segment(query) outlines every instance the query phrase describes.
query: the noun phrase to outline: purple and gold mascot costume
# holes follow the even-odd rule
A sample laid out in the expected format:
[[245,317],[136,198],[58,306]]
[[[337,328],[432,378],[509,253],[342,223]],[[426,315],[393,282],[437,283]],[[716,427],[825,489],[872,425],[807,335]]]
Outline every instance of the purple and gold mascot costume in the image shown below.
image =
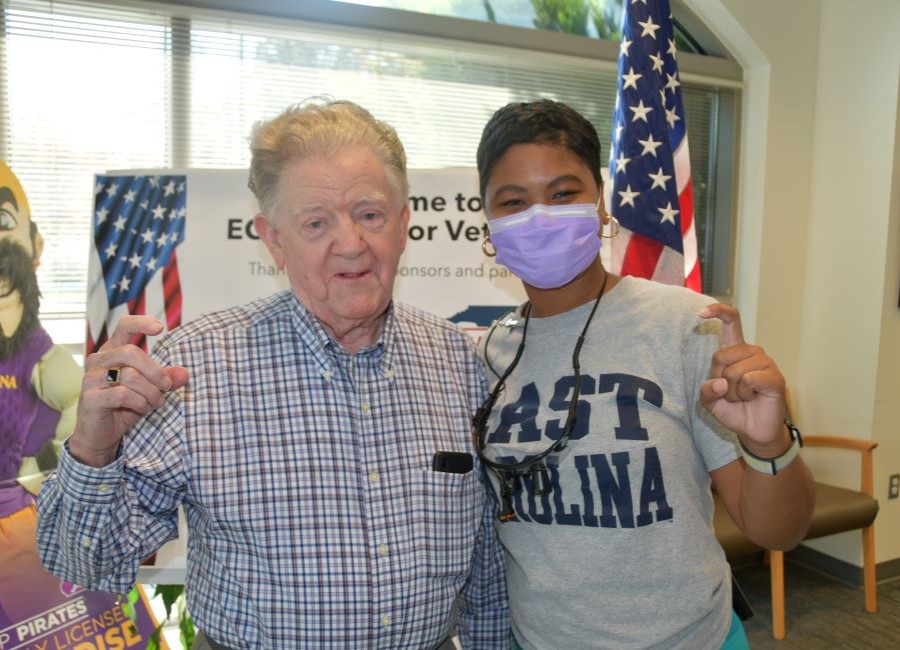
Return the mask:
[[38,320],[39,294],[36,272],[44,244],[33,222],[25,193],[10,168],[0,161],[0,629],[30,614],[34,603],[42,600],[41,594],[60,591],[60,582],[41,567],[35,546],[36,510],[34,497],[46,472],[54,467],[58,447],[73,430],[82,373],[69,352],[54,344]]

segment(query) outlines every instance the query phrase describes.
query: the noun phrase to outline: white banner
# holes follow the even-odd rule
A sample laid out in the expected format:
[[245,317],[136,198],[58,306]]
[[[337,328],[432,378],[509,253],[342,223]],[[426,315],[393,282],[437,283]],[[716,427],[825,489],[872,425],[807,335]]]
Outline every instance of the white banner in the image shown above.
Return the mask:
[[[520,281],[483,254],[480,246],[486,229],[478,191],[477,173],[472,169],[411,170],[410,218],[407,248],[399,263],[394,298],[452,320],[477,337],[492,321],[525,299]],[[258,206],[247,186],[246,170],[192,170],[184,171],[142,171],[112,172],[101,178],[122,177],[126,188],[128,179],[137,176],[184,176],[186,200],[182,242],[176,246],[182,301],[182,324],[203,314],[259,298],[288,287],[286,274],[278,272],[263,243],[259,240],[252,223]],[[99,271],[109,256],[92,245],[90,274],[92,287],[87,320],[104,320],[107,296]],[[145,312],[162,318],[162,290],[152,290],[163,281],[159,271],[147,282]],[[128,311],[125,304],[109,311],[108,330],[114,329],[116,319]]]

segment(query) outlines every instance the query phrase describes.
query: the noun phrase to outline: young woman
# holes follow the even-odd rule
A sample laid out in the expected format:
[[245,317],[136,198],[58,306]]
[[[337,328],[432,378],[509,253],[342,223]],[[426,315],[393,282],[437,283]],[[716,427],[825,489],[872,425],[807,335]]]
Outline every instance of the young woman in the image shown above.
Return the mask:
[[490,331],[483,348],[493,392],[475,417],[476,444],[487,461],[498,510],[497,528],[506,553],[513,632],[520,648],[691,648],[746,647],[746,637],[732,610],[729,568],[713,533],[711,486],[720,493],[731,515],[747,535],[766,548],[790,548],[800,540],[807,527],[813,501],[812,476],[798,455],[797,433],[783,423],[785,378],[761,348],[743,342],[738,311],[688,290],[606,272],[598,256],[604,224],[610,223],[601,203],[600,146],[596,131],[586,119],[564,104],[545,100],[500,108],[486,125],[477,154],[481,188],[490,234],[484,248],[522,280],[529,300]]

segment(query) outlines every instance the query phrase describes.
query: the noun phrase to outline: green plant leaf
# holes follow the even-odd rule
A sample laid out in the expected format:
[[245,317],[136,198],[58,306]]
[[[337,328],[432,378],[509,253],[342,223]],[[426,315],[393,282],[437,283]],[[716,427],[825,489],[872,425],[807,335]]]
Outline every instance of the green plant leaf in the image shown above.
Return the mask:
[[161,596],[162,598],[166,613],[166,620],[170,619],[172,609],[183,594],[184,590],[184,585],[157,585],[155,591],[155,596]]
[[179,621],[180,636],[182,644],[185,648],[189,648],[192,646],[195,639],[195,630],[191,618],[185,614]]
[[159,650],[159,644],[160,636],[162,631],[163,625],[161,624],[155,629],[153,633],[149,638],[147,643],[146,650]]
[[122,603],[122,610],[133,623],[136,622],[137,613],[136,615],[135,605],[139,599],[139,595],[137,591],[137,587],[135,587],[128,594],[126,602]]
[[178,598],[178,616],[181,642],[186,649],[192,646],[196,636],[194,627],[191,619],[189,615],[184,597]]

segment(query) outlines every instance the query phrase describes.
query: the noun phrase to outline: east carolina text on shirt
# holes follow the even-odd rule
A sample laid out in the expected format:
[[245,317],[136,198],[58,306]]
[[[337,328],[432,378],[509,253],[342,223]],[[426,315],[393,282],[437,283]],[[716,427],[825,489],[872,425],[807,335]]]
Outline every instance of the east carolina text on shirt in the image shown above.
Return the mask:
[[[663,471],[658,452],[640,418],[639,400],[659,409],[663,402],[663,390],[653,381],[627,374],[611,373],[597,376],[583,375],[580,380],[580,395],[585,396],[614,393],[617,407],[617,424],[609,431],[590,431],[592,403],[580,398],[576,406],[576,421],[570,436],[570,443],[589,435],[610,437],[609,453],[573,454],[561,461],[573,465],[580,479],[580,493],[566,493],[561,485],[559,465],[551,461],[547,463],[553,490],[551,494],[538,497],[532,496],[530,477],[522,477],[523,488],[515,491],[513,501],[519,520],[528,523],[611,528],[635,528],[673,519],[674,511],[667,499]],[[541,426],[538,412],[542,400],[535,382],[524,384],[518,399],[502,407],[499,425],[488,437],[488,444],[519,444],[543,441],[548,445],[559,438],[564,429],[575,380],[574,375],[566,375],[555,381],[553,395],[547,403],[549,411],[560,412],[560,418],[548,418]],[[517,457],[501,456],[499,462],[514,463]],[[632,445],[617,441],[632,441]]]

